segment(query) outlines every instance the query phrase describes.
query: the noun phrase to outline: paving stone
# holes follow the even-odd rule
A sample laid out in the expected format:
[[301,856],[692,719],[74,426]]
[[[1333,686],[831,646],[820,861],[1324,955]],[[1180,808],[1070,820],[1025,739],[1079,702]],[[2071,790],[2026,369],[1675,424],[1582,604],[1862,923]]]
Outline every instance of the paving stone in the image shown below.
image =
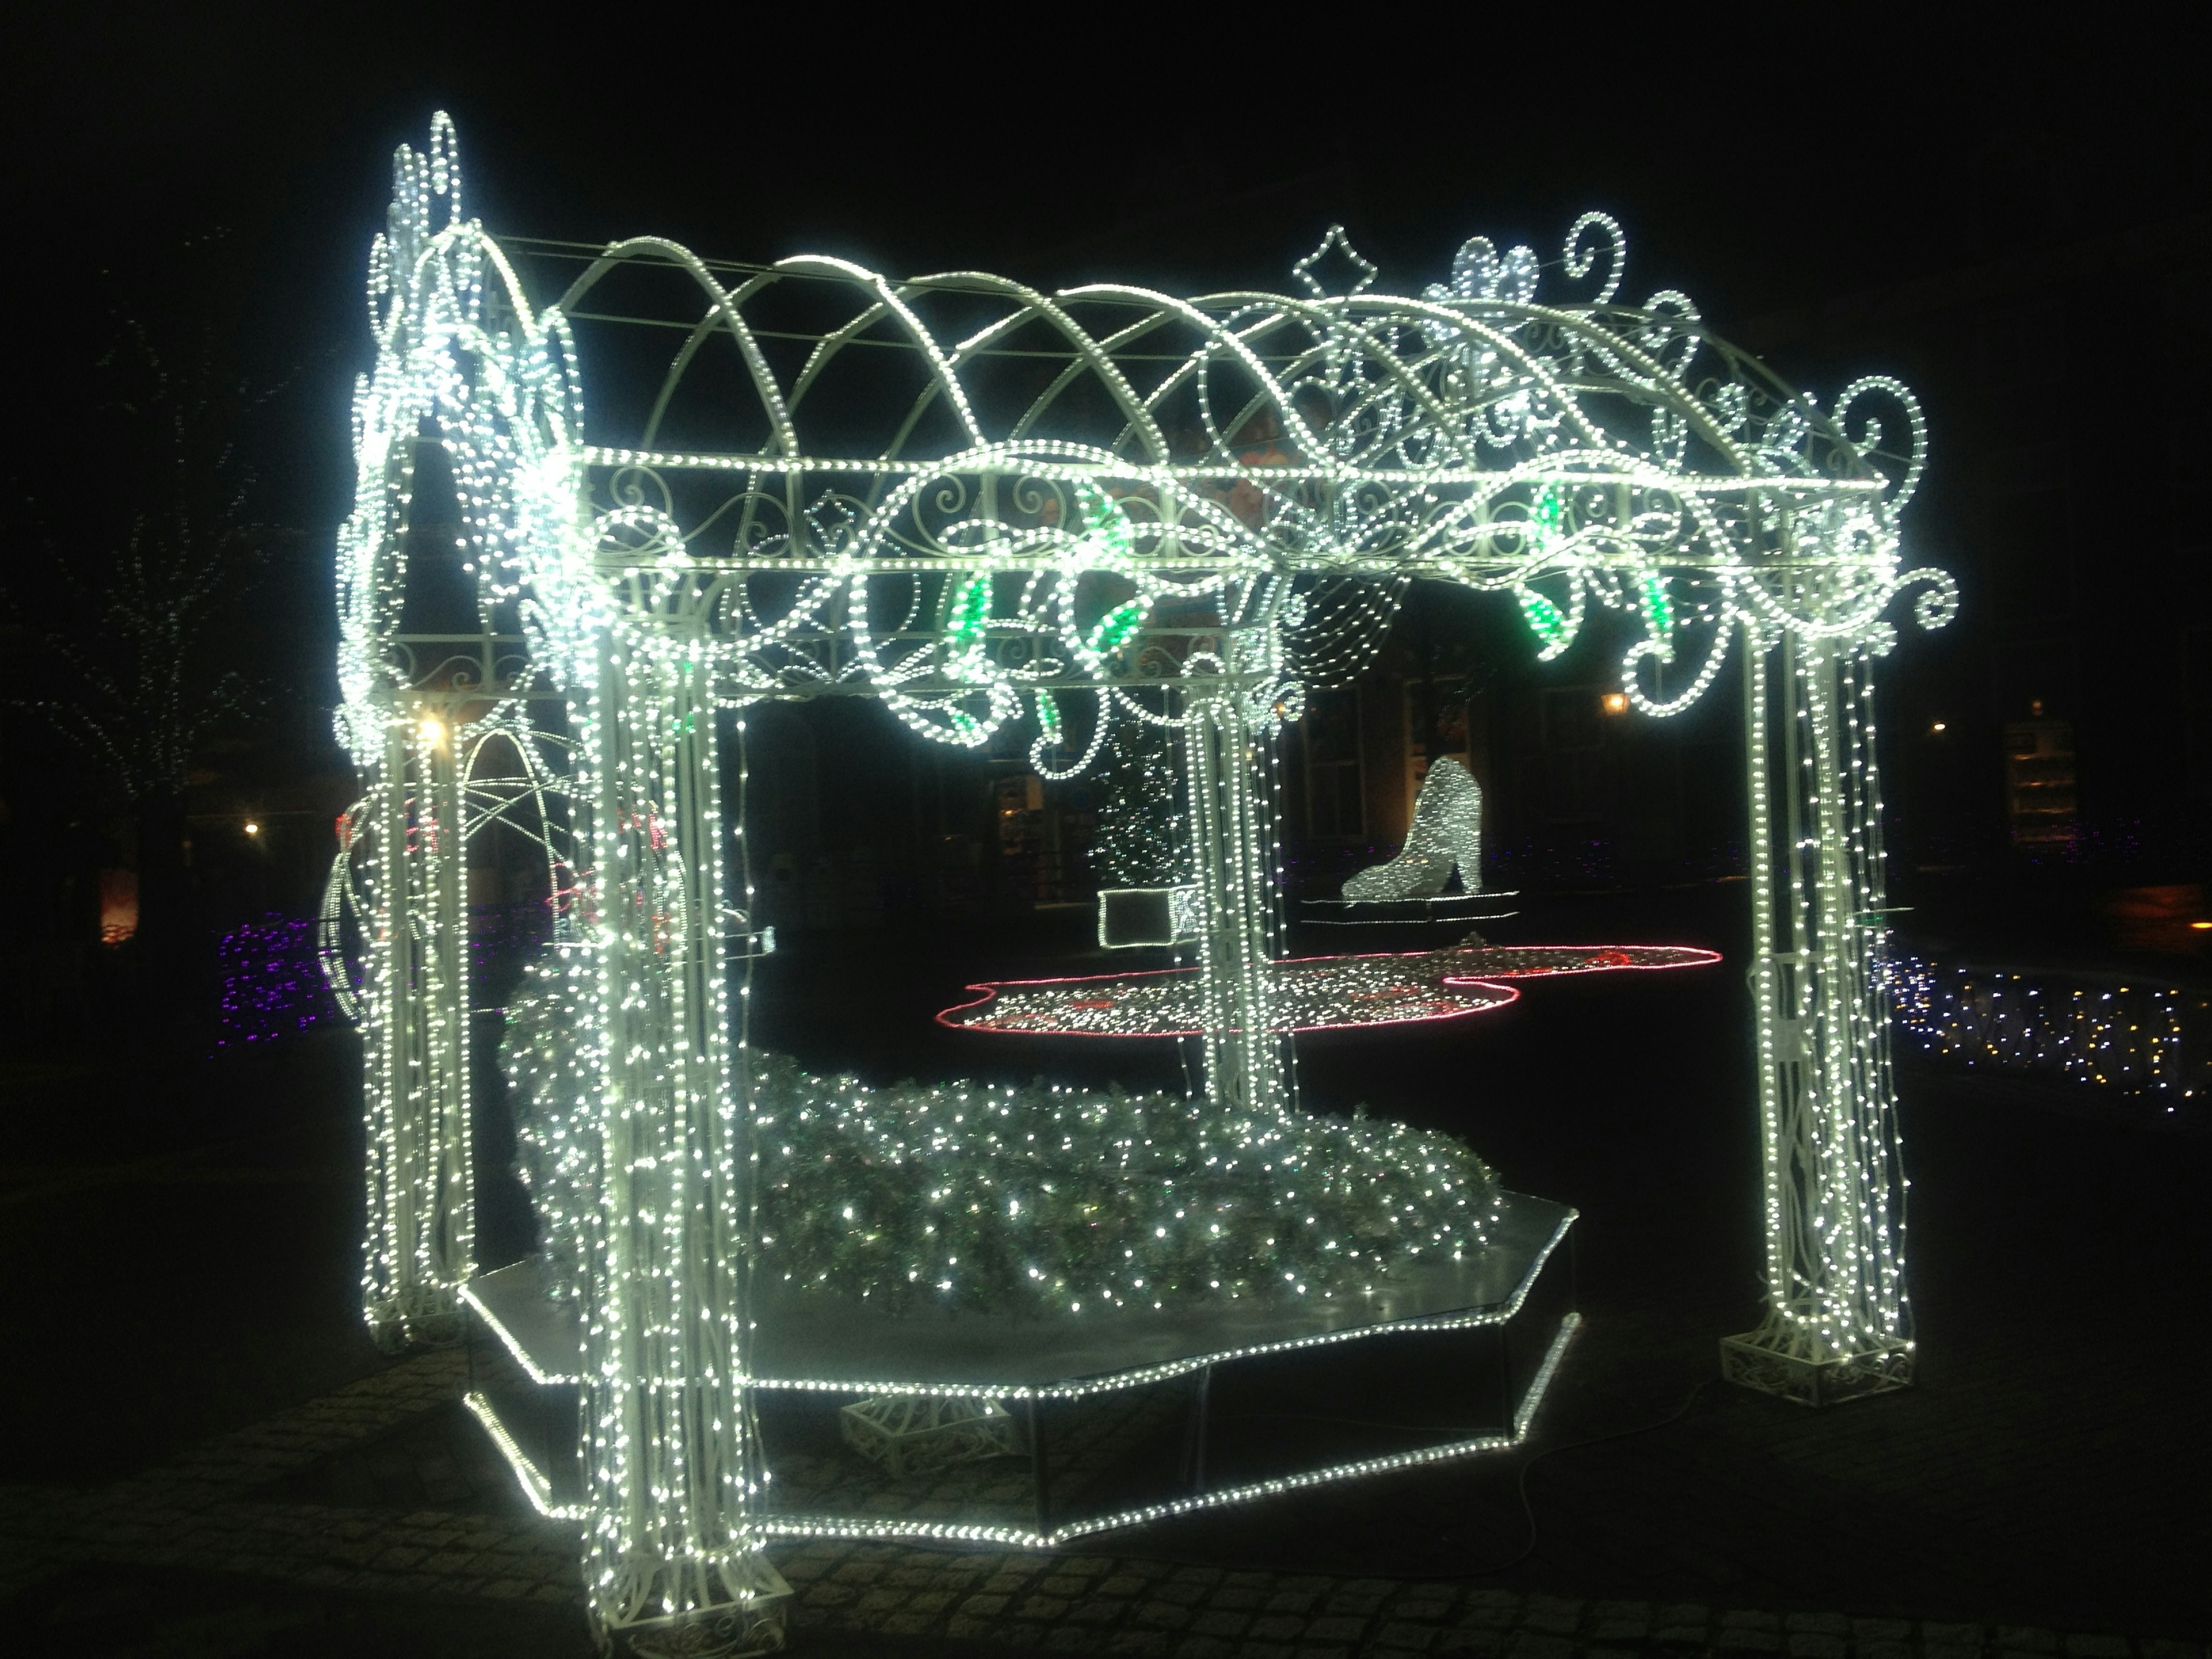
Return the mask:
[[1458,1620],[1458,1628],[1464,1630],[1482,1628],[1498,1630],[1507,1629],[1517,1622],[1522,1610],[1517,1598],[1483,1601],[1472,1596]]
[[1010,1620],[993,1625],[986,1632],[986,1638],[1002,1644],[1033,1649],[1040,1644],[1048,1627],[1041,1624],[1021,1620]]
[[1847,1637],[1851,1632],[1850,1620],[1840,1614],[1820,1613],[1796,1613],[1788,1615],[1783,1622],[1788,1631]]
[[2202,1644],[2164,1638],[2151,1638],[2137,1642],[2137,1648],[2143,1659],[2204,1659],[2206,1650]]
[[1428,1592],[1428,1587],[1423,1587],[1421,1593],[1404,1595],[1386,1603],[1392,1616],[1398,1619],[1440,1622],[1450,1614],[1457,1598],[1450,1595],[1436,1595]]
[[2029,1627],[2000,1626],[1994,1632],[1993,1643],[1999,1650],[2021,1653],[2051,1653],[2057,1650],[2058,1639],[2056,1632],[2045,1629]]
[[1738,1629],[1778,1632],[1783,1628],[1782,1619],[1772,1613],[1753,1610],[1727,1610],[1720,1615],[1719,1623],[1723,1630]]
[[886,1635],[915,1636],[927,1633],[937,1622],[935,1616],[909,1609],[891,1613],[882,1620],[877,1627]]
[[1431,1645],[1443,1632],[1434,1625],[1419,1624],[1405,1621],[1392,1621],[1383,1625],[1371,1639],[1375,1648],[1394,1650],[1423,1651]]
[[1260,1607],[1267,1598],[1268,1591],[1261,1587],[1226,1586],[1216,1589],[1207,1598],[1206,1605],[1212,1607],[1248,1612]]
[[1292,1614],[1305,1614],[1319,1597],[1313,1590],[1280,1589],[1267,1599],[1265,1609],[1271,1613]]
[[971,1619],[994,1616],[1002,1613],[1009,1599],[1006,1595],[985,1593],[969,1596],[961,1605],[960,1613]]
[[1893,1638],[1869,1638],[1860,1637],[1854,1641],[1854,1659],[1916,1659],[1914,1649],[1910,1641]]
[[1323,1597],[1323,1606],[1328,1612],[1339,1614],[1362,1617],[1370,1616],[1380,1609],[1385,1599],[1382,1595],[1357,1591],[1340,1591]]
[[1725,1653],[1781,1653],[1784,1649],[1784,1639],[1779,1631],[1753,1628],[1725,1628],[1719,1632],[1715,1645],[1717,1650]]
[[1094,1597],[1076,1605],[1067,1615],[1070,1620],[1094,1626],[1120,1622],[1132,1603],[1117,1599]]
[[1573,1659],[1574,1644],[1565,1637],[1539,1632],[1523,1630],[1514,1633],[1504,1650],[1510,1659]]
[[1981,1626],[1923,1621],[1918,1633],[1923,1644],[1936,1644],[1972,1646],[1978,1649],[1983,1644],[1984,1632]]
[[1507,1638],[1504,1632],[1494,1628],[1463,1627],[1444,1632],[1440,1635],[1432,1652],[1459,1653],[1480,1656],[1484,1659],[1504,1653]]
[[1252,1637],[1262,1639],[1289,1641],[1296,1641],[1304,1634],[1305,1621],[1301,1618],[1286,1614],[1270,1614],[1255,1619],[1249,1632]]
[[2131,1646],[2124,1638],[2108,1635],[2069,1635],[2064,1641],[2064,1648],[2070,1659],[2128,1659]]
[[1236,1638],[1243,1636],[1251,1623],[1249,1617],[1243,1613],[1215,1609],[1201,1613],[1192,1621],[1189,1628],[1193,1634],[1220,1638]]
[[1572,1634],[1582,1623],[1583,1602],[1538,1594],[1528,1596],[1524,1606],[1522,1623],[1524,1628],[1540,1632],[1565,1635]]
[[1079,1626],[1061,1626],[1048,1632],[1042,1644],[1048,1651],[1088,1652],[1099,1650],[1103,1640],[1097,1632]]
[[1793,1632],[1786,1638],[1786,1651],[1795,1659],[1848,1659],[1850,1646],[1847,1639],[1841,1636],[1815,1632]]
[[878,1589],[865,1593],[852,1609],[855,1616],[865,1619],[873,1619],[899,1609],[907,1599],[904,1592],[891,1589]]
[[1870,1640],[1906,1641],[1911,1636],[1911,1624],[1906,1620],[1879,1619],[1853,1619],[1851,1622],[1851,1631],[1856,1641],[1862,1644]]
[[1149,1659],[1152,1656],[1164,1656],[1170,1651],[1170,1638],[1164,1633],[1151,1631],[1126,1631],[1114,1633],[1109,1639],[1105,1650],[1111,1653],[1137,1656],[1141,1659]]
[[1229,1659],[1234,1650],[1234,1644],[1227,1639],[1211,1637],[1188,1636],[1173,1650],[1174,1659]]
[[1983,1650],[1981,1645],[1923,1641],[1920,1650],[1923,1659],[1982,1659]]
[[1104,1595],[1126,1598],[1145,1594],[1148,1587],[1146,1578],[1117,1570],[1115,1575],[1105,1579],[1097,1588],[1097,1593]]
[[1140,1604],[1136,1610],[1134,1623],[1140,1626],[1155,1629],[1180,1630],[1188,1622],[1192,1615],[1188,1607],[1165,1601],[1153,1600]]
[[1309,1642],[1329,1642],[1349,1643],[1358,1641],[1364,1632],[1368,1620],[1361,1617],[1334,1615],[1313,1619],[1306,1628],[1305,1639]]
[[1248,1641],[1240,1644],[1235,1650],[1236,1659],[1292,1659],[1297,1650],[1287,1645],[1272,1643]]
[[1192,1607],[1205,1600],[1212,1586],[1205,1583],[1172,1581],[1153,1585],[1151,1593],[1152,1599]]

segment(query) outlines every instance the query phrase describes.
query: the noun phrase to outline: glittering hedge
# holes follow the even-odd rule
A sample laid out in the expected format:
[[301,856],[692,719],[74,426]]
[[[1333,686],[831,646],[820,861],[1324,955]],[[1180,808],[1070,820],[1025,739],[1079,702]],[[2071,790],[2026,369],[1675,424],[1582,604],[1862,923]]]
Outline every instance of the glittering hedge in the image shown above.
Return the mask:
[[[1493,1173],[1462,1142],[1382,1120],[1221,1111],[1199,1098],[1059,1087],[902,1084],[884,1089],[808,1074],[790,1060],[754,1051],[754,1109],[761,1176],[756,1218],[761,1271],[794,1283],[910,1310],[963,1309],[1064,1314],[1104,1309],[1353,1295],[1407,1266],[1471,1255],[1482,1249],[1498,1204]],[[574,961],[540,963],[512,1007],[503,1056],[517,1115],[521,1170],[539,1217],[545,1250],[564,1292],[577,1285],[605,1180],[586,1055],[578,1048]]]
[[757,1079],[756,1111],[763,1176],[759,1216],[763,1268],[794,1282],[909,1307],[1047,1311],[1354,1294],[1407,1264],[1468,1255],[1482,1249],[1498,1192],[1492,1172],[1461,1142],[1376,1119],[1226,1113],[1177,1096],[1073,1090],[1038,1082],[1023,1088],[904,1084],[884,1089],[808,1075],[787,1060],[769,1059]]

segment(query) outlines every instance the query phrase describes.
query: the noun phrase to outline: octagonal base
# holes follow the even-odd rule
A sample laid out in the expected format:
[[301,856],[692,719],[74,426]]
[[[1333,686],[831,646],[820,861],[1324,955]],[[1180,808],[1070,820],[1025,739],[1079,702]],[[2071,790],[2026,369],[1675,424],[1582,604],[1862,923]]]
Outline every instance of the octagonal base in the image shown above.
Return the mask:
[[[1483,1254],[1396,1273],[1371,1296],[1050,1320],[1016,1315],[894,1316],[860,1301],[774,1289],[759,1297],[751,1395],[772,1479],[759,1527],[788,1535],[957,1538],[1048,1548],[1077,1536],[1334,1480],[1507,1449],[1522,1439],[1574,1328],[1568,1206],[1507,1193]],[[482,1277],[463,1294],[497,1345],[479,1345],[471,1405],[536,1502],[550,1513],[582,1516],[574,1437],[578,1352],[574,1318],[547,1296],[542,1266],[532,1261]],[[972,1419],[1006,1425],[948,1457],[864,1456],[851,1443],[854,1409],[870,1419]],[[896,1410],[899,1401],[945,1402],[936,1413]]]

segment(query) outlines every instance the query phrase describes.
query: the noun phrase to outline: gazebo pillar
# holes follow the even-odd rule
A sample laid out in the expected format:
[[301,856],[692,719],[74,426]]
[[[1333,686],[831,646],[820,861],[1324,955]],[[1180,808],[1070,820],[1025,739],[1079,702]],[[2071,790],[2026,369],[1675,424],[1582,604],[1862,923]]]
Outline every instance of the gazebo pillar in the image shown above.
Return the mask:
[[404,702],[395,691],[384,711],[380,787],[371,791],[372,882],[364,1019],[367,1220],[362,1282],[365,1318],[379,1346],[392,1351],[415,1341],[452,1341],[459,1337],[458,1287],[475,1272],[473,1171],[468,1085],[469,1024],[463,805],[451,714],[438,699]]
[[632,573],[629,609],[602,645],[594,696],[576,711],[591,818],[598,1006],[592,1011],[603,1154],[599,1206],[585,1248],[582,1437],[589,1510],[586,1569],[594,1615],[603,1630],[640,1651],[752,1652],[779,1644],[784,1584],[761,1553],[750,1522],[763,1488],[758,1445],[747,1393],[750,1154],[744,1081],[733,1074],[724,920],[724,839],[705,598],[690,574]]
[[1210,1103],[1230,1111],[1277,1112],[1291,1103],[1288,1039],[1277,1031],[1272,988],[1274,836],[1261,797],[1262,742],[1249,720],[1247,702],[1260,681],[1227,672],[1191,676],[1183,681],[1184,746],[1194,879],[1198,889],[1200,967],[1203,988],[1205,1085]]
[[1747,630],[1746,707],[1759,1109],[1763,1156],[1767,1312],[1757,1330],[1722,1341],[1723,1373],[1732,1381],[1815,1406],[1910,1383],[1914,1354],[1904,1283],[1903,1191],[1884,994],[1877,975],[1886,921],[1872,708],[1871,659],[1860,646],[1788,631],[1777,637]]

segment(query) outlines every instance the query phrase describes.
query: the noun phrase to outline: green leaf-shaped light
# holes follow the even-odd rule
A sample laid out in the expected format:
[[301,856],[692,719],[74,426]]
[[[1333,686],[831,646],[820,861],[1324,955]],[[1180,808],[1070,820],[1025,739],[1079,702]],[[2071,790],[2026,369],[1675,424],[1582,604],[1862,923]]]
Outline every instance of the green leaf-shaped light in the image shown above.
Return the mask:
[[1647,572],[1640,579],[1641,605],[1650,637],[1671,650],[1671,637],[1674,626],[1674,616],[1664,575]]
[[1135,538],[1132,524],[1120,503],[1106,492],[1086,482],[1079,481],[1076,485],[1077,500],[1085,524],[1085,540],[1097,553],[1104,555],[1103,562],[1118,562],[1128,559],[1134,552]]
[[1518,586],[1514,592],[1531,629],[1544,647],[1542,655],[1547,657],[1557,654],[1571,642],[1574,630],[1570,617],[1540,592],[1528,586]]
[[1104,656],[1113,652],[1142,625],[1150,607],[1144,599],[1131,599],[1109,610],[1091,629],[1085,641],[1088,649],[1097,655]]
[[980,573],[973,576],[957,591],[949,608],[948,624],[951,638],[957,647],[970,648],[979,642],[988,623],[992,603],[992,580],[988,573]]

